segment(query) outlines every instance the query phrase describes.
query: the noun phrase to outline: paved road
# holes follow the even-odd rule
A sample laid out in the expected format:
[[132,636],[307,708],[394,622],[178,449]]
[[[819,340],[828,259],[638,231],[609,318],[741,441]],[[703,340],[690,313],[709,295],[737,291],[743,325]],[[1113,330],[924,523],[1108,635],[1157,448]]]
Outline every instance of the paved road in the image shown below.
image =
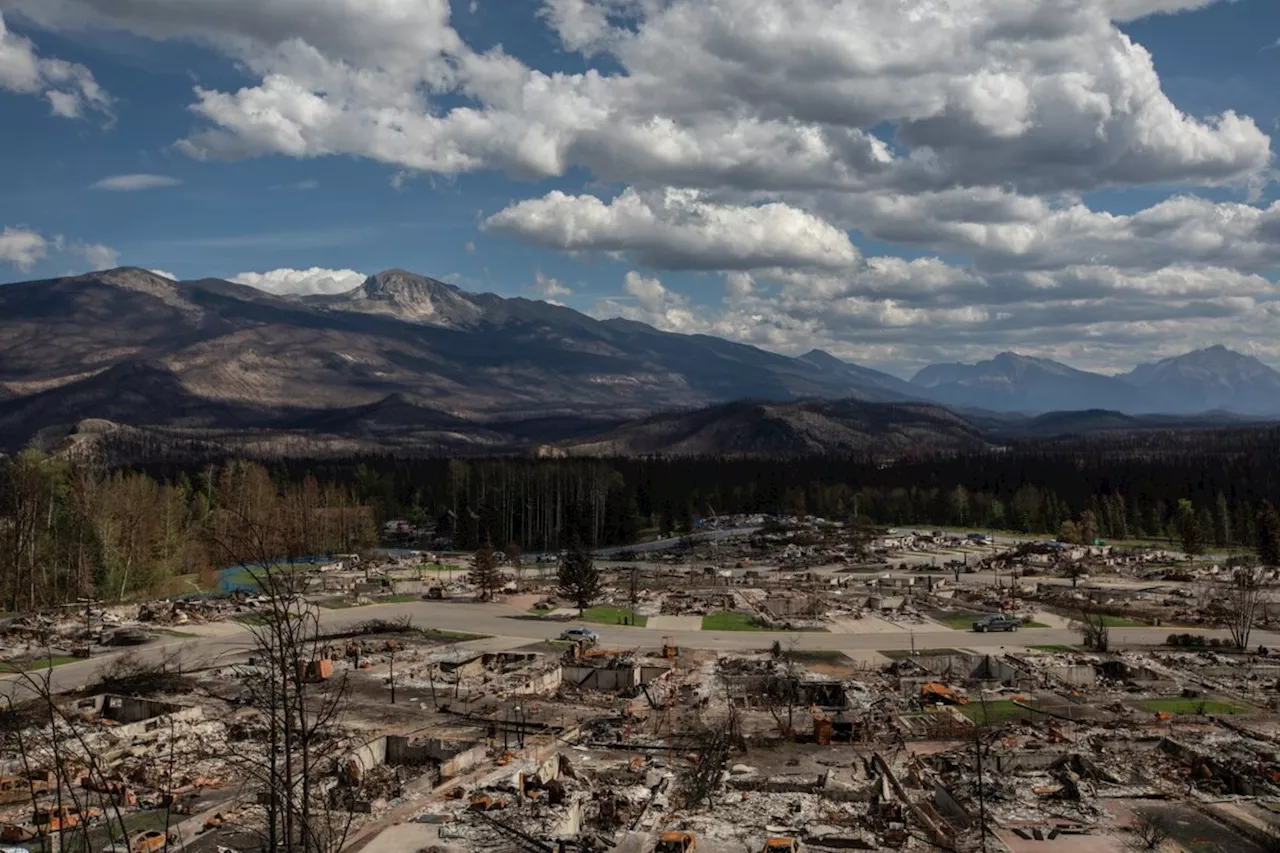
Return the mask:
[[730,539],[750,536],[760,530],[760,526],[705,530],[686,536],[652,541],[629,546],[614,547],[597,550],[595,555],[604,558],[611,558],[619,555],[653,553],[674,549],[686,542],[697,544],[714,543]]
[[[1066,629],[1025,629],[1015,634],[982,634],[931,627],[915,632],[853,634],[677,631],[667,632],[638,628],[593,625],[605,647],[657,649],[666,637],[677,646],[718,651],[747,651],[767,648],[774,639],[795,640],[798,650],[872,651],[939,648],[1014,649],[1031,645],[1078,644],[1078,635]],[[373,618],[396,619],[410,617],[417,626],[495,636],[489,648],[504,645],[509,648],[558,636],[568,623],[534,617],[501,604],[426,601],[321,611],[321,623],[326,631],[339,631]],[[196,639],[165,639],[133,651],[146,661],[180,653],[184,666],[195,668],[240,660],[252,649],[251,631],[235,621],[190,628],[202,634]],[[54,689],[69,690],[91,683],[115,655],[55,667],[50,676]],[[1166,628],[1112,628],[1111,639],[1115,646],[1160,645],[1170,631]],[[0,676],[0,696],[21,692],[21,676]],[[1280,634],[1255,632],[1252,643],[1280,648]],[[1227,636],[1225,631],[1209,631],[1209,636]]]

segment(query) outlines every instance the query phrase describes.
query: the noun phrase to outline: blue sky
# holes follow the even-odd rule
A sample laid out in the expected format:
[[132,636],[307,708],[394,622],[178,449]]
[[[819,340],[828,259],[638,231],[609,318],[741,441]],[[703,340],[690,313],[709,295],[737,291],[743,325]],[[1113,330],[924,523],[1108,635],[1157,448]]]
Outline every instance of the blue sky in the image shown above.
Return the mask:
[[[503,295],[543,295],[598,315],[621,314],[675,331],[712,333],[791,353],[821,346],[846,358],[902,371],[936,359],[973,359],[1008,347],[1105,370],[1222,341],[1280,364],[1276,281],[1280,236],[1271,138],[1280,130],[1280,5],[1270,0],[1085,0],[1077,14],[1027,21],[1012,0],[962,0],[951,16],[903,28],[903,4],[879,0],[796,0],[783,21],[765,0],[545,0],[541,2],[374,0],[357,16],[344,0],[255,0],[243,16],[225,9],[251,0],[138,0],[127,14],[105,0],[17,0],[5,5],[0,70],[0,252],[0,282],[59,276],[114,262],[194,278],[299,270],[276,288],[303,292],[330,271],[366,274],[397,266]],[[1004,21],[1004,35],[975,22]]]

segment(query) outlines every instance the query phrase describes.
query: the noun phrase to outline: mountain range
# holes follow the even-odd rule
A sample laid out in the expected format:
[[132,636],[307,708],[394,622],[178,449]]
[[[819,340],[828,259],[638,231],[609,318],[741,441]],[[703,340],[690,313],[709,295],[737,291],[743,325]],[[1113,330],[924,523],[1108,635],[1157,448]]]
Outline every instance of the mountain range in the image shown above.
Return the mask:
[[1257,360],[1219,345],[1139,366],[1126,374],[1110,376],[1080,370],[1058,362],[1006,352],[975,364],[936,364],[923,368],[910,380],[919,395],[943,404],[1002,412],[1041,413],[1047,412],[1104,409],[1130,414],[1195,414],[1215,411],[1259,416],[1280,415],[1280,373]]
[[[795,358],[708,336],[673,334],[624,319],[601,320],[546,302],[476,293],[399,269],[378,273],[347,294],[283,297],[219,279],[178,282],[141,269],[124,268],[92,274],[0,286],[0,452],[11,452],[36,439],[48,446],[99,440],[103,435],[186,444],[220,452],[349,453],[377,449],[410,452],[493,452],[549,444],[552,453],[687,453],[904,452],[919,446],[959,449],[985,441],[990,430],[1028,415],[1069,409],[1180,415],[1216,410],[1255,417],[1280,414],[1280,374],[1254,359],[1217,347],[1140,367],[1122,376],[1105,376],[1007,352],[975,365],[932,365],[908,381],[815,350]],[[1062,423],[1128,423],[1097,415]]]

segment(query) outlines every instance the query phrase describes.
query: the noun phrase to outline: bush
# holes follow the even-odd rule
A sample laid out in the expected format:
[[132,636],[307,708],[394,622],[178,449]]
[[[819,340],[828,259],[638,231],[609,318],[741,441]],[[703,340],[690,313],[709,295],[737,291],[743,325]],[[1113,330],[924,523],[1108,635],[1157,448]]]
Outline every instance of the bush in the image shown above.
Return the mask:
[[1218,646],[1225,645],[1225,641],[1214,639],[1210,642],[1202,635],[1186,633],[1175,633],[1167,636],[1165,644],[1169,646],[1202,648],[1208,645]]

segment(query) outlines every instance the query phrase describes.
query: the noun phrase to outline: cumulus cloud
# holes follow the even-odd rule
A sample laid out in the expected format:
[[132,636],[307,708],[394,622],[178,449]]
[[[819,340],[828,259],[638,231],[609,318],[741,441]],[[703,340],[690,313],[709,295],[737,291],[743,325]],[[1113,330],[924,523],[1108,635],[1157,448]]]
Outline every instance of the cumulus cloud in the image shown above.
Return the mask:
[[91,185],[90,189],[123,192],[128,192],[175,186],[182,182],[178,179],[168,176],[156,174],[126,174],[104,178]]
[[102,244],[73,243],[68,245],[68,250],[74,252],[82,257],[91,271],[96,271],[117,268],[119,264],[119,253],[114,249]]
[[245,272],[232,277],[229,281],[250,286],[276,295],[296,295],[335,294],[347,292],[361,285],[367,277],[363,274],[349,269],[336,270],[315,267],[305,270],[282,268],[261,273]]
[[[547,74],[496,49],[479,54],[452,28],[448,0],[382,0],[354,9],[349,0],[234,0],[174,5],[168,0],[14,0],[23,12],[47,26],[125,27],[154,38],[198,38],[237,58],[259,81],[232,93],[198,88],[193,109],[209,123],[181,145],[194,156],[229,157],[276,153],[299,157],[354,154],[413,170],[449,173],[499,167],[521,176],[559,175],[578,164],[629,184],[935,187],[989,183],[1034,191],[1082,190],[1105,184],[1189,180],[1211,182],[1244,180],[1270,163],[1269,139],[1251,119],[1228,112],[1201,120],[1184,114],[1164,94],[1149,53],[1115,26],[1117,21],[1206,5],[1185,0],[1086,0],[1056,5],[1007,0],[797,0],[783,5],[767,0],[542,0],[542,16],[570,51],[608,53],[616,71]],[[895,155],[871,130],[891,126],[902,149]],[[465,105],[439,107],[435,99],[450,92],[466,96]]]
[[[196,158],[356,156],[387,164],[397,188],[417,174],[501,170],[520,179],[588,174],[593,191],[565,189],[514,202],[483,220],[488,231],[560,252],[620,259],[636,267],[601,310],[678,331],[704,331],[792,352],[820,346],[847,357],[902,363],[980,355],[1009,346],[1101,365],[1129,344],[1151,348],[1235,330],[1277,342],[1280,207],[1201,199],[1196,189],[1228,187],[1255,194],[1272,176],[1271,140],[1248,115],[1188,115],[1166,95],[1151,55],[1119,27],[1124,21],[1203,8],[1215,0],[946,0],[539,0],[540,18],[565,50],[601,60],[585,71],[546,71],[496,48],[478,52],[453,29],[447,0],[229,0],[175,4],[170,0],[9,0],[40,26],[131,30],[150,38],[194,39],[234,59],[252,78],[242,88],[197,87],[191,106],[197,124],[177,148]],[[278,270],[249,282],[282,293],[358,285],[354,272]],[[1132,185],[1179,193],[1122,216],[1086,204],[1096,189]],[[724,302],[710,305],[668,288],[653,270],[719,272]],[[47,73],[23,91],[77,93]],[[7,53],[35,54],[28,41],[6,38]],[[876,246],[863,257],[851,232]]]
[[662,269],[747,269],[781,266],[843,267],[852,263],[858,255],[847,234],[806,212],[780,203],[746,206],[721,205],[704,200],[697,191],[681,190],[642,194],[630,188],[608,203],[589,195],[572,196],[555,190],[542,198],[521,201],[489,217],[483,225],[490,230],[550,248],[576,252],[608,252],[632,255],[643,264]]
[[630,271],[624,276],[623,287],[625,297],[597,301],[592,311],[595,316],[603,318],[618,317],[646,323],[664,331],[687,333],[709,331],[714,323],[690,307],[689,300],[686,296],[668,290],[658,278],[645,276],[635,271]]
[[545,300],[554,302],[559,297],[572,295],[573,290],[555,278],[547,276],[540,271],[535,271],[535,282],[529,288]]
[[58,257],[73,263],[79,268],[88,267],[90,272],[118,267],[119,255],[117,251],[106,245],[73,240],[59,234],[47,238],[36,230],[22,226],[4,228],[0,233],[0,263],[6,263],[20,272],[28,272],[38,263],[50,257]]
[[78,118],[91,111],[110,115],[111,99],[99,86],[87,67],[55,58],[39,56],[33,43],[28,39],[9,30],[0,11],[0,89],[44,97],[49,102],[52,114],[66,118]]
[[0,233],[0,261],[8,264],[21,272],[28,271],[48,253],[48,243],[37,231],[22,227],[5,227]]

